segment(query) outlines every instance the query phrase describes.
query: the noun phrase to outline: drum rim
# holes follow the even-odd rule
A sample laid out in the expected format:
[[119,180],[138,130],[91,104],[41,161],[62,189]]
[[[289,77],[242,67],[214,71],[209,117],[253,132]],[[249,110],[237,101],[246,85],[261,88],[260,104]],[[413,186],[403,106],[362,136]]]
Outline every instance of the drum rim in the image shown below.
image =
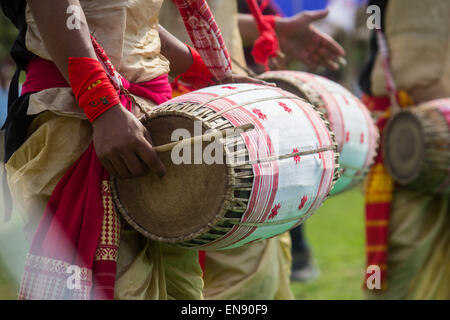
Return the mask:
[[382,154],[384,162],[386,169],[391,177],[398,183],[402,185],[407,185],[413,183],[422,173],[424,167],[425,161],[424,157],[423,150],[420,151],[422,156],[417,170],[410,176],[406,178],[399,177],[394,170],[392,163],[389,158],[387,149],[388,147],[388,138],[393,127],[396,121],[398,121],[399,117],[402,117],[406,115],[411,115],[412,117],[418,125],[421,133],[420,135],[422,144],[425,144],[423,125],[416,115],[412,110],[401,110],[394,115],[390,117],[385,127],[382,138]]
[[[403,182],[390,172],[390,167],[386,164],[387,169],[396,182],[409,188],[422,191],[424,186],[418,184],[424,179],[430,176],[427,169],[428,167],[430,158],[426,155],[430,150],[428,146],[434,142],[433,136],[427,133],[425,128],[428,127],[426,117],[424,118],[417,115],[426,114],[431,111],[435,112],[441,116],[443,128],[444,126],[448,129],[443,131],[437,130],[443,134],[443,137],[447,136],[448,143],[450,146],[450,130],[443,114],[439,109],[442,105],[436,103],[436,101],[443,100],[450,103],[450,98],[442,98],[440,99],[436,99],[424,102],[401,111],[398,113],[408,113],[412,114],[414,119],[418,122],[422,132],[421,138],[423,139],[423,155],[421,162],[420,170],[417,171],[413,179],[407,182]],[[427,188],[426,191],[428,192],[440,194],[448,194],[450,190],[448,182],[450,178],[450,174],[447,174],[447,177],[442,180],[440,185],[436,185],[431,189]],[[444,173],[448,173],[448,169],[444,169],[440,169]],[[383,136],[383,145],[385,144],[384,140],[386,135],[385,133]],[[391,118],[386,126],[390,125]]]
[[[147,238],[157,241],[167,243],[177,244],[181,245],[185,242],[193,240],[204,234],[209,232],[213,228],[217,222],[221,221],[227,212],[228,199],[230,199],[233,187],[230,183],[230,166],[225,164],[229,172],[226,183],[227,187],[224,197],[225,200],[222,204],[220,209],[216,214],[213,219],[197,231],[184,236],[172,237],[167,237],[159,236],[148,231],[135,220],[127,211],[123,203],[121,202],[118,190],[116,177],[112,176],[110,178],[111,193],[115,207],[126,221],[129,224],[136,230]],[[148,115],[143,116],[140,120],[142,124],[144,124],[153,119],[169,115],[175,115],[184,117],[193,120],[201,121],[202,125],[204,129],[212,129],[209,123],[205,122],[199,117],[186,113],[175,110],[166,110],[159,108]],[[228,151],[223,145],[224,151],[224,156],[228,155]],[[168,107],[181,103],[174,103],[165,105]],[[196,103],[191,103],[194,104],[200,104]]]

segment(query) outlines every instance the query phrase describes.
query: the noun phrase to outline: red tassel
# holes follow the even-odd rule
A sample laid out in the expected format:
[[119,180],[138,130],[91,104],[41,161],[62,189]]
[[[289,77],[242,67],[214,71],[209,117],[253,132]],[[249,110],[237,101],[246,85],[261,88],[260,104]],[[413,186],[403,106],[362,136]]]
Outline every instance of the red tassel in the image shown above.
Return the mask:
[[260,34],[259,38],[255,42],[252,51],[253,56],[255,61],[256,62],[265,66],[266,71],[268,71],[269,58],[276,56],[279,50],[279,43],[278,38],[274,29],[274,16],[269,16],[268,20],[263,16],[262,12],[256,1],[257,0],[246,0],[252,14],[255,19]]

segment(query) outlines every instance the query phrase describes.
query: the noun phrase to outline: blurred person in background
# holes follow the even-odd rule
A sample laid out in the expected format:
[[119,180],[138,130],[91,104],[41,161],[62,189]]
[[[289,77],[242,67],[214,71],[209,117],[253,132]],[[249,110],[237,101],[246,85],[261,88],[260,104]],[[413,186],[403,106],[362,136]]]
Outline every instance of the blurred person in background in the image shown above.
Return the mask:
[[10,60],[9,59],[5,59],[0,62],[0,127],[2,127],[6,119],[7,111],[8,91],[10,78],[11,78],[13,71]]
[[[368,177],[366,192],[367,265],[377,265],[381,271],[381,286],[372,290],[366,290],[366,294],[369,299],[450,299],[450,207],[448,195],[413,190],[407,186],[396,185],[384,166],[381,151]],[[364,93],[363,100],[373,113],[381,133],[392,110],[392,101],[389,97],[390,93],[401,108],[414,107],[420,103],[440,98],[450,97],[450,54],[449,45],[450,19],[450,0],[371,0],[368,5],[374,10],[372,18],[378,19],[380,30],[372,30],[370,44],[371,52],[369,61],[360,76],[360,86]],[[376,35],[385,35],[389,52],[388,58],[382,55]],[[388,73],[392,75],[397,91],[389,90],[386,78]]]

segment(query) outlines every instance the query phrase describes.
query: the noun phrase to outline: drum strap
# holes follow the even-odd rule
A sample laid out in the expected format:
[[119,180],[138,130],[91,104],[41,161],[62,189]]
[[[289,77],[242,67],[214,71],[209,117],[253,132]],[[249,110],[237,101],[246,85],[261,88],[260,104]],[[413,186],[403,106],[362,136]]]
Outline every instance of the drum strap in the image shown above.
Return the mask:
[[[368,282],[372,274],[369,270],[375,266],[379,267],[380,275],[380,287],[375,287],[375,289],[384,290],[387,288],[387,267],[389,220],[394,189],[394,182],[383,163],[382,151],[381,138],[376,159],[368,174],[365,193],[366,239],[366,259],[367,267],[365,283],[363,287],[368,289]],[[386,37],[381,29],[376,29],[376,38],[382,62],[386,83],[386,87],[389,97],[375,97],[364,94],[362,98],[363,102],[371,112],[377,112],[382,114],[376,122],[381,137],[384,128],[391,114],[399,111],[401,107],[405,107],[413,105],[413,101],[406,92],[398,90],[394,80],[390,62],[390,53]]]
[[[378,266],[380,270],[381,285],[378,289],[385,290],[387,287],[387,262],[389,221],[391,208],[391,204],[394,190],[394,182],[383,163],[382,150],[381,141],[380,143],[376,159],[368,174],[365,193],[366,242],[366,256],[367,270],[371,270],[371,266]],[[377,111],[384,113],[377,119],[376,124],[379,130],[381,136],[390,114],[390,107],[392,99],[388,97],[375,97],[363,95],[362,100],[371,112]],[[412,104],[412,99],[404,92],[396,92],[396,100],[400,102],[400,106],[405,107]],[[367,282],[372,273],[366,272],[366,281],[363,287],[368,289]]]

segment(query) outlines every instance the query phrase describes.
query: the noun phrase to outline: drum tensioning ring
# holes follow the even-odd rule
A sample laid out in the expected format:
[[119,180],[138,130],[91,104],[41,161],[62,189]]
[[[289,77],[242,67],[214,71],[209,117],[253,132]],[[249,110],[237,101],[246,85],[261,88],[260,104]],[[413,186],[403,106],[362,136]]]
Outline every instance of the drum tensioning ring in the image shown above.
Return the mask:
[[409,184],[416,180],[423,170],[425,153],[425,133],[421,123],[414,113],[407,110],[398,113],[389,120],[384,130],[383,137],[383,155],[385,164],[388,171],[395,181],[403,185]]

